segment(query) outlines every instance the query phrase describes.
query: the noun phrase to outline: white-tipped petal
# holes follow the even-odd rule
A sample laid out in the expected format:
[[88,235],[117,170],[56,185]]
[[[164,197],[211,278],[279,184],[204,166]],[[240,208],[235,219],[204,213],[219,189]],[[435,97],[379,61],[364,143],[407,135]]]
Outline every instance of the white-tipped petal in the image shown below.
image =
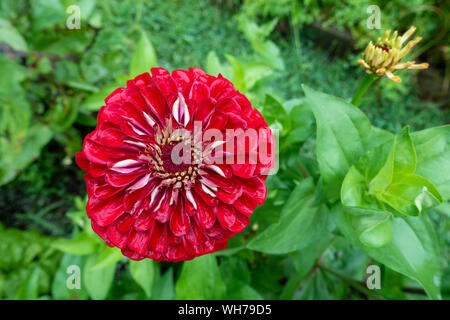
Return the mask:
[[215,193],[206,186],[205,184],[201,183],[202,190],[206,193],[213,197],[216,197]]
[[188,200],[193,206],[197,211],[197,205],[194,198],[193,197],[192,192],[190,190],[186,190],[186,197]]
[[178,199],[179,190],[178,188],[174,188],[172,189],[171,198],[169,204],[171,206],[176,203]]
[[145,112],[143,110],[142,114],[143,112],[144,117],[149,125],[152,127],[154,126],[156,122],[154,121],[152,117]]
[[146,135],[148,134],[143,131],[139,129],[134,125],[130,122],[128,122],[128,123],[133,131],[137,134],[140,135]]
[[137,146],[143,148],[147,147],[146,146],[144,143],[135,141],[128,140],[124,140],[124,142],[129,144],[132,145]]
[[219,174],[220,176],[225,177],[226,177],[224,173],[221,168],[215,165],[210,165],[205,168],[207,168],[212,170]]
[[138,180],[138,181],[127,189],[131,190],[136,190],[141,188],[147,185],[150,179],[150,174],[148,174]]
[[158,205],[152,210],[155,212],[160,208],[162,203],[166,196],[166,194],[164,193],[161,198],[159,202],[158,201]]
[[127,160],[122,160],[116,163],[111,167],[113,168],[126,167],[135,166],[139,164],[140,164],[140,162],[136,160],[132,159],[125,159]]
[[214,191],[217,191],[218,190],[217,185],[216,185],[211,181],[204,178],[202,178],[201,180],[200,178],[200,182],[209,188]]
[[179,96],[174,103],[172,109],[172,114],[175,120],[179,123],[180,123],[179,114],[179,110],[180,100]]
[[150,202],[149,207],[151,207],[152,206],[155,199],[160,190],[160,186],[157,186],[152,192],[150,196]]
[[184,98],[182,94],[178,92],[178,97],[174,103],[172,109],[172,114],[174,118],[179,124],[183,124],[185,126],[189,123],[190,119],[190,116],[189,111]]

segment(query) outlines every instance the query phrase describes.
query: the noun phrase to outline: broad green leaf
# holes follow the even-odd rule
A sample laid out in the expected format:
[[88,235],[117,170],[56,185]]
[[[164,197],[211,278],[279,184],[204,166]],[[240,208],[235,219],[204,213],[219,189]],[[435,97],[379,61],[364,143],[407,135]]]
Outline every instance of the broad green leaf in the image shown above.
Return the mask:
[[333,293],[330,289],[325,277],[323,271],[319,270],[319,271],[313,274],[305,280],[302,284],[302,289],[298,298],[301,300],[330,300],[334,298]]
[[339,98],[316,91],[306,86],[303,86],[307,99],[316,119],[317,127],[317,138],[316,153],[320,171],[323,177],[324,181],[325,190],[330,201],[335,201],[339,199],[341,184],[350,167],[368,150],[384,142],[391,137],[378,129],[373,129],[368,119],[363,112],[349,103]]
[[22,51],[26,52],[27,50],[27,45],[23,37],[22,36],[12,24],[8,21],[0,18],[0,43],[5,42],[13,49],[18,51]]
[[88,257],[84,269],[82,270],[83,284],[86,288],[87,292],[92,299],[101,300],[105,299],[112,285],[116,268],[116,263],[103,268],[92,269],[92,266],[94,266],[98,258],[99,254],[93,254]]
[[157,59],[155,51],[149,39],[144,31],[142,31],[133,55],[131,60],[130,71],[130,76],[135,77],[138,75],[146,72],[150,72],[150,68],[157,67]]
[[152,297],[153,299],[162,300],[171,300],[173,299],[175,295],[175,291],[173,277],[174,277],[173,272],[173,268],[169,268],[155,283],[153,286]]
[[240,281],[246,283],[250,283],[251,279],[251,275],[248,264],[238,256],[231,256],[226,258],[225,257],[221,259],[220,271],[223,279],[225,283],[228,283],[236,281]]
[[313,197],[314,191],[314,186],[312,177],[300,182],[292,192],[282,210],[279,222],[270,226],[265,230],[258,234],[255,238],[251,240],[247,246],[249,249],[272,254],[281,254],[290,252],[304,248],[323,235],[326,230],[327,222],[327,210],[325,206],[311,207],[310,203]]
[[413,142],[409,133],[409,127],[405,127],[395,138],[393,146],[392,146],[385,164],[378,173],[372,180],[369,187],[369,193],[374,194],[384,191],[392,182],[394,175],[409,174],[413,174],[415,171],[417,160]]
[[243,282],[239,281],[234,281],[236,282],[230,283],[230,287],[228,289],[226,294],[225,299],[230,300],[263,300],[263,297],[253,288],[247,284]]
[[[381,201],[387,204],[399,212],[406,215],[413,216],[419,215],[423,210],[436,205],[443,201],[439,192],[430,181],[425,178],[415,174],[417,162],[417,157],[413,141],[409,133],[409,128],[407,127],[396,136],[386,161],[384,165],[373,179],[369,183],[369,194],[374,196]],[[374,154],[379,159],[380,159],[380,155]]]
[[450,218],[450,202],[445,202],[434,208],[434,209],[449,218]]
[[389,142],[372,150],[363,155],[355,165],[351,167],[343,182],[341,192],[341,200],[345,209],[350,215],[351,222],[361,242],[368,246],[377,247],[383,246],[391,241],[392,237],[392,231],[389,218],[393,215],[387,210],[373,197],[366,195],[367,185],[380,170],[384,163],[390,147]]
[[[93,239],[94,238],[89,237],[86,233],[82,232],[72,239],[66,239],[62,238],[55,240],[52,244],[53,247],[63,252],[71,254],[78,255],[90,254],[96,252],[98,248],[98,242]],[[94,265],[95,263],[90,264]]]
[[131,274],[133,278],[139,285],[144,291],[147,297],[149,298],[151,297],[152,291],[155,275],[155,269],[154,262],[148,258],[143,260],[139,261],[130,260],[129,265]]
[[224,296],[226,288],[220,273],[215,256],[211,255],[203,255],[192,260],[184,262],[179,278],[176,283],[175,295],[177,300],[185,300],[190,299],[194,300],[213,299],[222,299]]
[[399,212],[409,216],[417,216],[424,210],[435,206],[442,202],[442,198],[438,190],[434,186],[433,184],[423,177],[412,174],[406,175],[395,175],[393,181],[383,193],[379,195],[379,199],[380,199]]
[[424,178],[415,174],[416,158],[414,147],[407,127],[397,135],[393,143],[386,143],[367,152],[349,171],[342,184],[341,199],[345,209],[360,240],[365,246],[380,247],[390,242],[392,238],[391,218],[398,212],[408,216],[417,216],[425,209],[437,205],[441,200],[439,193],[433,185]]
[[445,201],[450,200],[450,175],[448,174],[450,171],[450,125],[445,125],[447,126],[436,127],[412,133],[412,137],[414,142],[418,161],[417,164],[416,173],[426,178],[432,182],[440,192]]
[[356,246],[365,252],[374,259],[390,268],[415,280],[421,284],[431,299],[440,299],[440,255],[437,238],[431,222],[425,214],[418,217],[392,218],[392,232],[393,236],[392,241],[382,247],[377,248],[365,246],[360,240],[357,233],[352,224],[350,215],[344,211],[340,205],[336,205],[332,210],[332,214],[341,232]]
[[91,267],[91,269],[95,269],[102,268],[106,267],[110,265],[115,264],[123,258],[123,255],[120,249],[116,247],[106,247],[100,254],[97,259],[96,263]]
[[28,275],[25,280],[20,286],[17,293],[16,300],[34,300],[38,298],[39,292],[39,282],[41,275],[42,277],[43,271],[39,265],[35,265],[31,270],[28,270]]

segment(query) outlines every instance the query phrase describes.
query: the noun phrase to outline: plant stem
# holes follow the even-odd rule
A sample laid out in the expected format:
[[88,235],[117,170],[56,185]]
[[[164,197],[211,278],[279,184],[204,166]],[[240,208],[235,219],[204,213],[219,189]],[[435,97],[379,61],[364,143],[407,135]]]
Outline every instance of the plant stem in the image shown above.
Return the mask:
[[357,281],[353,279],[347,277],[320,264],[315,265],[320,268],[322,270],[333,275],[360,292],[373,299],[379,300],[383,300],[385,299],[381,296],[373,292],[366,288]]
[[379,77],[373,74],[366,74],[362,79],[360,82],[358,87],[352,99],[352,104],[356,106],[358,106],[361,99],[367,90],[375,80],[377,80]]

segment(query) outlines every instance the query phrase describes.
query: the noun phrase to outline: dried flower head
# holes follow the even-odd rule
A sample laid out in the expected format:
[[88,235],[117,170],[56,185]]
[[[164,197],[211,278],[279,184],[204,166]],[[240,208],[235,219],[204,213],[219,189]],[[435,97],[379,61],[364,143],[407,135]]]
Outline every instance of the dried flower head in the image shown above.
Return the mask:
[[418,37],[410,41],[404,46],[403,45],[411,36],[415,31],[416,29],[413,25],[406,33],[399,37],[397,30],[392,35],[390,30],[386,31],[383,37],[379,38],[375,44],[370,42],[363,53],[362,58],[357,61],[369,74],[375,74],[379,76],[385,76],[389,79],[395,82],[401,82],[401,78],[393,74],[396,70],[409,69],[426,69],[430,65],[427,63],[415,64],[415,61],[401,62],[401,60],[422,38]]

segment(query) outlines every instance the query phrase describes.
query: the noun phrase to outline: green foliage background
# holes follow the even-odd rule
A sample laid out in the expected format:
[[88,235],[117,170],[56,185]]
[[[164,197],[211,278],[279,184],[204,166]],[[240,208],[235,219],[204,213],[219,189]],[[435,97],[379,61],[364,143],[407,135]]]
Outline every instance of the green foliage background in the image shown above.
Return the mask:
[[[450,203],[450,144],[449,121],[449,85],[450,81],[448,3],[439,0],[353,1],[310,0],[180,1],[2,0],[0,8],[0,299],[419,299],[450,298]],[[109,93],[128,79],[155,66],[162,66],[169,70],[198,66],[215,75],[221,73],[232,80],[239,90],[247,95],[272,127],[280,130],[280,171],[267,179],[268,193],[267,202],[252,215],[250,227],[230,241],[228,249],[183,263],[156,263],[149,260],[135,262],[123,257],[118,249],[108,247],[91,229],[85,211],[86,192],[82,174],[74,162],[74,153],[81,150],[82,138],[96,126],[96,113]],[[361,102],[361,111],[348,103],[364,73],[356,62],[364,45],[389,29],[406,30],[412,24],[424,39],[409,57],[432,64],[430,70],[398,72],[404,81],[399,85],[382,78],[370,89]],[[366,286],[366,267],[374,264],[381,267],[381,290],[368,290]],[[367,6],[377,3],[381,9],[381,31],[366,28]],[[67,9],[72,3],[81,7],[81,30],[66,29]],[[80,289],[68,290],[66,268],[71,265],[81,266],[82,281]],[[417,191],[422,195],[417,206]],[[400,186],[414,186],[413,191]]]

